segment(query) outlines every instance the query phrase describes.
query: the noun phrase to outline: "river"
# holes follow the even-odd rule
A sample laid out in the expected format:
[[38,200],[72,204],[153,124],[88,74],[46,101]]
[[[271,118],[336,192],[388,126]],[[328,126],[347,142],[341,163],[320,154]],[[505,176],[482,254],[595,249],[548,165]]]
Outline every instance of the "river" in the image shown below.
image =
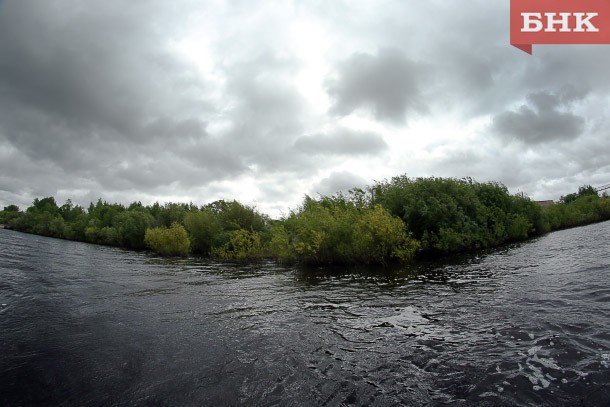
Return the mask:
[[163,259],[149,254],[0,230],[0,406],[233,406],[352,406],[446,405],[461,406],[605,406],[610,405],[610,222],[553,233],[524,243],[490,251],[389,270],[369,269],[296,269],[273,265],[239,266],[194,259]]

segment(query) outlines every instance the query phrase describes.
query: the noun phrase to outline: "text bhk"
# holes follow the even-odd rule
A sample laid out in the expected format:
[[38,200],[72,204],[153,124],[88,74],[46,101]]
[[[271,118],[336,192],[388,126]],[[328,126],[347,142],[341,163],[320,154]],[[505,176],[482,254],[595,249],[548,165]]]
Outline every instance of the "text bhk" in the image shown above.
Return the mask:
[[600,32],[591,20],[599,14],[592,12],[586,13],[582,12],[568,13],[570,12],[561,13],[549,12],[545,13],[529,12],[522,12],[523,24],[520,32]]

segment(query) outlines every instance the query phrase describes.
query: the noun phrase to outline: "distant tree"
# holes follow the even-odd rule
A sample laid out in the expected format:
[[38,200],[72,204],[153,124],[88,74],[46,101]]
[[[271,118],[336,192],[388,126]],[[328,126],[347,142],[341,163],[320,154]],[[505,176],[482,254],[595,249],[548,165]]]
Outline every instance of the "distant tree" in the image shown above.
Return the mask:
[[16,221],[16,219],[21,217],[22,213],[18,210],[20,209],[15,205],[9,205],[4,207],[4,211],[0,211],[0,224],[9,224],[9,228],[11,226],[10,224]]
[[54,215],[57,214],[59,209],[54,198],[55,197],[48,197],[41,199],[35,198],[33,202],[32,206],[27,209],[28,212],[46,212]]
[[19,207],[15,205],[9,205],[5,207],[4,206],[4,211],[7,212],[19,212]]
[[130,210],[139,209],[143,209],[144,207],[140,201],[134,201],[129,205],[127,209]]
[[185,216],[189,212],[190,208],[189,204],[179,203],[171,203],[171,202],[161,206],[156,202],[150,210],[150,212],[155,219],[155,224],[158,226],[163,226],[168,227],[174,223],[178,223],[182,224]]
[[578,194],[579,197],[582,197],[590,195],[598,196],[598,194],[597,190],[590,185],[586,185],[579,187]]
[[125,207],[120,204],[110,204],[100,199],[99,198],[96,204],[91,203],[89,207],[88,213],[91,219],[96,219],[100,228],[107,227],[112,227],[114,223],[114,218],[119,214],[125,211]]
[[578,197],[579,196],[575,193],[570,193],[572,194],[568,194],[565,196],[561,196],[560,201],[561,203],[565,203],[566,204],[572,202],[574,202]]
[[413,258],[420,244],[413,239],[400,218],[393,216],[379,204],[368,205],[340,194],[332,197],[326,196],[316,200],[306,196],[302,206],[282,222],[273,224],[267,240],[266,250],[271,257],[284,262],[298,262],[306,264],[387,264],[392,261],[407,261]]
[[59,213],[63,218],[67,222],[74,222],[77,218],[85,213],[84,209],[80,206],[76,205],[76,207],[69,198],[65,203],[65,204],[59,207]]
[[225,231],[232,231],[241,229],[258,231],[262,231],[268,223],[268,218],[264,215],[260,213],[254,208],[240,203],[236,201],[230,201],[218,200],[207,205],[202,209],[207,210],[218,215],[221,222],[222,226]]
[[588,196],[599,196],[597,190],[590,185],[586,185],[579,187],[578,193],[572,193],[567,195],[560,198],[560,202],[565,203],[570,203],[575,201],[580,198]]

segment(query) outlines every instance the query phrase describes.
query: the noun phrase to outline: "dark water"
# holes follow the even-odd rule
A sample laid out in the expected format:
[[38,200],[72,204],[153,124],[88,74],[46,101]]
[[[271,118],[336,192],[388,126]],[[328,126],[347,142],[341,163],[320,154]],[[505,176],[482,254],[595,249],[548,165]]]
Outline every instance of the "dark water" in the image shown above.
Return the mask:
[[608,237],[610,222],[550,234],[537,240],[483,255],[475,255],[393,271],[367,270],[297,270],[266,265],[257,268],[232,266],[192,260],[163,260],[147,254],[45,238],[0,229],[0,406],[58,405],[157,405],[161,406],[276,405],[457,405],[508,405],[589,406],[610,405],[610,258]]

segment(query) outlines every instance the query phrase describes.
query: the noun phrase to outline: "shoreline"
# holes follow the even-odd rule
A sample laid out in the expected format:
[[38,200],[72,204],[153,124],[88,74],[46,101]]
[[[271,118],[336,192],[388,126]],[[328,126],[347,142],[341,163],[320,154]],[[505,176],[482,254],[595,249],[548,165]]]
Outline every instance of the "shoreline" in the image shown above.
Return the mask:
[[583,187],[560,202],[543,207],[522,194],[511,195],[503,185],[493,182],[479,183],[470,179],[462,180],[450,178],[411,178],[400,176],[388,181],[379,182],[364,190],[356,189],[347,194],[320,197],[316,199],[305,196],[303,203],[284,218],[273,219],[253,207],[234,201],[219,200],[199,207],[194,204],[174,203],[143,205],[137,201],[128,206],[99,200],[86,208],[67,202],[60,207],[52,196],[36,200],[24,211],[13,205],[0,212],[0,224],[3,228],[62,239],[137,250],[148,249],[162,256],[181,257],[194,256],[246,264],[269,260],[285,265],[374,265],[387,266],[427,258],[441,258],[452,253],[467,253],[527,240],[557,230],[581,226],[610,219],[610,200],[599,196],[588,187]]
[[97,246],[114,248],[129,252],[140,253],[144,253],[168,259],[174,259],[178,258],[187,259],[198,259],[227,264],[244,265],[252,266],[271,263],[277,266],[295,267],[299,269],[322,269],[320,270],[347,267],[366,267],[379,268],[391,270],[401,265],[417,265],[424,264],[431,261],[437,261],[456,257],[472,255],[484,255],[509,248],[514,245],[525,244],[553,233],[589,226],[606,222],[610,222],[610,218],[598,221],[589,222],[573,226],[561,228],[537,235],[533,235],[521,240],[509,241],[493,246],[486,247],[468,250],[447,252],[446,253],[438,252],[421,252],[408,262],[403,263],[396,261],[383,265],[372,263],[326,263],[322,264],[294,263],[288,263],[280,261],[271,257],[262,257],[257,260],[247,261],[240,261],[200,255],[190,253],[184,256],[164,256],[148,248],[137,249],[113,245],[109,245],[61,237],[38,234],[20,230],[12,229],[4,225],[0,224],[0,229],[9,230],[14,232],[54,239],[82,243]]

